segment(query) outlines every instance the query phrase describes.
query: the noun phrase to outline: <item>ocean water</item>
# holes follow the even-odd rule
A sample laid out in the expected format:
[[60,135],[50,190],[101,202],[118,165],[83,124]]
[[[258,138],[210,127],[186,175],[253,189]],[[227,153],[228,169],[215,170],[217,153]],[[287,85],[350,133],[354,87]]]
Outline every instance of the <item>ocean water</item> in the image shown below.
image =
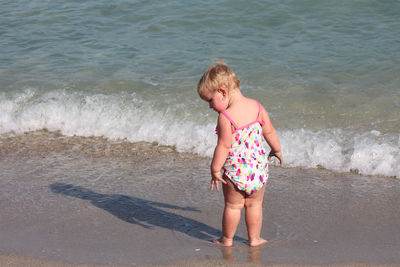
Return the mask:
[[253,2],[234,0],[206,1],[80,1],[68,0],[34,1],[1,1],[0,18],[0,134],[7,136],[40,130],[56,131],[66,136],[93,136],[132,142],[156,142],[162,145],[173,146],[179,152],[188,152],[211,157],[216,141],[214,131],[217,115],[197,96],[196,85],[204,70],[218,58],[225,60],[239,77],[243,94],[258,100],[266,107],[281,139],[286,167],[323,168],[339,172],[353,171],[364,174],[400,177],[400,1],[349,0],[325,1],[307,0],[285,1],[259,1]]

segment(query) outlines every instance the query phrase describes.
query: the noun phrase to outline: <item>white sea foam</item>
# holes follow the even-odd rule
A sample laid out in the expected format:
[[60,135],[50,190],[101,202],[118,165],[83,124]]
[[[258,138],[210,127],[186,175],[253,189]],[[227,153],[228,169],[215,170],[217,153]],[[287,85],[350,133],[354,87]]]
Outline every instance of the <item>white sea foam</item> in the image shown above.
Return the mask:
[[[211,157],[217,138],[214,133],[215,125],[215,120],[204,120],[203,115],[190,110],[189,105],[165,105],[165,103],[151,103],[140,98],[133,94],[126,93],[115,95],[92,94],[92,95],[64,90],[53,91],[41,94],[36,89],[26,89],[23,93],[12,95],[0,94],[0,133],[14,132],[19,133],[44,129],[52,131],[58,131],[67,136],[102,136],[113,140],[124,139],[133,142],[145,141],[174,146],[178,152],[189,152]],[[313,131],[305,129],[288,129],[279,131],[285,162],[285,166],[311,168],[321,167],[340,172],[355,171],[362,174],[392,176],[400,178],[400,136],[395,134],[389,135],[374,131],[363,133],[356,133],[344,131],[340,129],[327,129],[319,131]]]
[[285,162],[286,166],[311,168],[320,167],[341,172],[353,171],[362,174],[392,176],[400,178],[400,135],[381,135],[378,131],[373,131],[365,133],[346,132],[338,129],[329,129],[317,132],[302,129],[298,130],[288,130],[279,132],[285,158]]

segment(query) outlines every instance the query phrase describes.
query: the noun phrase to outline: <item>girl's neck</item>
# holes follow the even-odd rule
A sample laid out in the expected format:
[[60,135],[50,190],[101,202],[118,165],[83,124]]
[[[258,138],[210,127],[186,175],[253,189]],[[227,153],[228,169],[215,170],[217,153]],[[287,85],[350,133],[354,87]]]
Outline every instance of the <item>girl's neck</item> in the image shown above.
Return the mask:
[[239,89],[235,90],[231,90],[233,91],[229,92],[229,97],[228,108],[232,105],[236,103],[241,99],[244,97],[241,93]]

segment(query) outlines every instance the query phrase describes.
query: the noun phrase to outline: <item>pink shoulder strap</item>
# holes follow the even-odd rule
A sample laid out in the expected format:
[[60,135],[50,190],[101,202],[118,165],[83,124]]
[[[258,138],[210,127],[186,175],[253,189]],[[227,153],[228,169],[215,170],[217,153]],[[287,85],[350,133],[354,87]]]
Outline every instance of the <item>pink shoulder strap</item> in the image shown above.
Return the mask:
[[236,131],[238,128],[237,126],[232,119],[223,111],[220,112],[231,122],[231,123],[235,129]]
[[261,104],[257,101],[259,105],[259,110],[257,118],[256,122],[257,120],[260,124],[262,127],[265,123],[265,122],[261,120],[259,120],[261,111]]
[[257,102],[259,106],[259,110],[258,115],[256,121],[259,121],[259,119],[261,111],[261,105],[257,100]]

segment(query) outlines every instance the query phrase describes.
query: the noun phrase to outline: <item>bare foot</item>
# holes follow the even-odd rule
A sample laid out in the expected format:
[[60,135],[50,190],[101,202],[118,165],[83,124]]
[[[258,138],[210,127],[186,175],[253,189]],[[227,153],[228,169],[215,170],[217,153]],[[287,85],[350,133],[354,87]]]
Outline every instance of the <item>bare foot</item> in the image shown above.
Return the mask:
[[255,239],[249,242],[249,244],[252,248],[253,247],[259,246],[268,242],[267,240],[260,238],[256,239]]
[[218,239],[213,241],[213,243],[226,247],[231,247],[233,243],[233,240],[229,240],[222,237],[223,238]]

